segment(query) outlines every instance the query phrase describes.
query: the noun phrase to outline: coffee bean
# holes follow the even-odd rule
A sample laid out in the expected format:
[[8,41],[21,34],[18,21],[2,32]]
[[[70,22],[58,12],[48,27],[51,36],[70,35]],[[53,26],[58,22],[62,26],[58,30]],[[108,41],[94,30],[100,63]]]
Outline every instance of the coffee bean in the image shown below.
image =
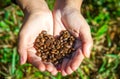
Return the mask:
[[56,54],[60,54],[59,53],[58,49],[55,54],[58,55]]
[[47,33],[48,32],[44,30],[40,33],[46,35]]
[[63,37],[60,37],[60,40],[63,40]]
[[36,53],[37,56],[41,56],[41,53]]
[[38,39],[35,41],[39,43],[40,41],[40,39]]
[[48,49],[44,49],[43,51],[45,52],[49,52]]
[[49,48],[55,48],[55,45],[52,44],[54,43],[50,44]]
[[51,52],[47,51],[46,54],[47,55]]
[[41,52],[41,50],[39,49],[36,51]]
[[72,46],[67,43],[68,44],[65,44],[66,49],[67,48],[71,48]]
[[54,65],[58,64],[58,61],[57,61],[53,63],[56,64]]
[[57,44],[56,47],[56,49],[60,49],[60,45]]
[[45,42],[45,39],[43,38],[39,40],[43,43]]
[[53,49],[51,52],[53,54],[57,53],[55,52],[57,51]]
[[62,61],[65,57],[69,57],[69,53],[70,54],[75,51],[74,46],[75,37],[71,35],[68,31],[65,30],[60,32],[60,36],[56,37],[56,40],[52,35],[48,35],[46,31],[42,31],[36,39],[34,45],[34,46],[37,51],[36,55],[40,57],[41,57],[43,62],[50,62],[54,64],[55,65],[62,63]]
[[53,57],[53,61],[56,61],[58,59],[54,58]]
[[62,54],[63,58],[65,55],[63,52]]
[[40,47],[41,50],[45,49],[43,48],[45,47]]
[[58,43],[56,41],[52,43],[55,45]]

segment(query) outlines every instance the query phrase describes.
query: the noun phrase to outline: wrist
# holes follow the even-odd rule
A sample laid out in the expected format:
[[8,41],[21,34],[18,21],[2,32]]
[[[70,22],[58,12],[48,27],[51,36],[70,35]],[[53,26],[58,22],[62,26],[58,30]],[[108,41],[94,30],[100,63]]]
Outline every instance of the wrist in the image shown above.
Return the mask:
[[45,1],[46,0],[16,0],[17,3],[23,11],[24,13],[25,14],[38,13],[42,11],[49,11],[49,9]]
[[56,0],[55,8],[58,9],[58,8],[61,9],[59,8],[66,9],[71,9],[69,8],[74,9],[80,11],[80,9],[82,4],[82,0]]

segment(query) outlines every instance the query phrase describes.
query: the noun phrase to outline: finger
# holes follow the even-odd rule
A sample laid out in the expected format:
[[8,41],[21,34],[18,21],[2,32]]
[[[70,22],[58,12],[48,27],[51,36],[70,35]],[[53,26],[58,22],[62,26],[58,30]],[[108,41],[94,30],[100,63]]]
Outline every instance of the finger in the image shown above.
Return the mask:
[[51,74],[55,76],[55,74],[56,76],[58,72],[56,68],[54,68],[52,72],[51,70]]
[[68,74],[72,74],[73,71],[70,65],[71,63],[71,59],[67,65],[66,64],[65,72]]
[[80,66],[80,65],[84,58],[84,54],[83,56],[82,52],[80,48],[76,51],[75,55],[74,55],[72,60],[68,67],[70,66],[73,72],[74,71]]
[[46,69],[47,71],[52,72],[54,69],[55,68],[53,64],[51,63],[45,63]]
[[90,52],[93,44],[93,41],[91,36],[90,29],[88,25],[87,23],[85,27],[81,27],[80,34],[80,38],[82,42],[82,51],[85,56],[85,57],[89,57],[90,56]]
[[61,30],[65,30],[65,28],[61,20],[61,15],[60,17],[59,13],[57,13],[53,12],[54,22],[54,28],[53,35],[55,36],[59,36],[61,31]]
[[65,70],[66,66],[69,61],[69,59],[65,58],[62,63],[61,70],[62,75],[64,76],[68,75],[67,74]]
[[35,66],[37,68],[41,71],[45,71],[46,69],[44,64],[41,60],[41,58],[37,56],[33,53],[32,52],[28,52],[28,62]]
[[19,36],[18,48],[18,52],[20,56],[20,63],[21,65],[26,63],[27,59],[27,48],[26,44],[25,39],[24,39],[20,37]]
[[83,45],[83,49],[82,49],[84,54],[86,57],[90,57],[91,47],[92,49],[92,44],[87,42],[86,44],[84,41]]
[[57,71],[60,72],[61,66],[61,64],[58,64],[56,67]]
[[27,54],[26,49],[22,48],[19,48],[18,50],[20,57],[20,64],[22,65],[26,63],[27,59]]

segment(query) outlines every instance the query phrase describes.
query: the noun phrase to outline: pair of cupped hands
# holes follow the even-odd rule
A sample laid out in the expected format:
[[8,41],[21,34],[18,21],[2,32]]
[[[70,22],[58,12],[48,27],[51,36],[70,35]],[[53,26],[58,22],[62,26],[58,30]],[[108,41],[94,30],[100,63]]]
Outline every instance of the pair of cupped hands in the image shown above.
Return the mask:
[[[61,72],[63,76],[69,75],[70,74],[76,70],[79,66],[85,57],[89,57],[90,55],[90,51],[93,43],[90,31],[90,28],[86,21],[80,12],[80,10],[73,8],[69,7],[63,8],[65,7],[58,7],[54,9],[53,12],[48,9],[49,10],[37,11],[27,14],[25,14],[24,21],[19,34],[18,50],[20,57],[20,62],[21,64],[25,64],[26,62],[27,61],[37,68],[41,71],[47,71],[51,73],[52,75],[56,75],[59,72]],[[51,63],[47,63],[42,61],[41,58],[35,55],[36,51],[34,47],[34,43],[36,38],[42,30],[46,30],[48,34],[55,36],[59,36],[60,32],[63,30],[67,30],[76,37],[77,41],[76,39],[77,43],[76,42],[75,46],[77,49],[73,54],[71,59],[65,58],[62,63],[62,64],[59,65],[59,68],[57,68]]]

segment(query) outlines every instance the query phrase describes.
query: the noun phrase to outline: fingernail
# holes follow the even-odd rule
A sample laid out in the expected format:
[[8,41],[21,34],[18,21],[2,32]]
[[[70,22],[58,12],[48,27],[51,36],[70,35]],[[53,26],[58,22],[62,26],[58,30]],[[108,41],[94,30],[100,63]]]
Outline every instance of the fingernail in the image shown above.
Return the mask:
[[45,71],[45,68],[40,68],[40,71],[43,72]]
[[67,74],[62,74],[62,76],[67,76]]
[[23,65],[24,63],[24,58],[22,57],[20,57],[20,64]]
[[77,67],[73,65],[72,68],[73,72],[74,71],[78,68]]
[[53,73],[52,75],[56,76],[57,74],[57,72]]
[[87,48],[86,53],[86,57],[89,58],[90,56],[90,48]]

